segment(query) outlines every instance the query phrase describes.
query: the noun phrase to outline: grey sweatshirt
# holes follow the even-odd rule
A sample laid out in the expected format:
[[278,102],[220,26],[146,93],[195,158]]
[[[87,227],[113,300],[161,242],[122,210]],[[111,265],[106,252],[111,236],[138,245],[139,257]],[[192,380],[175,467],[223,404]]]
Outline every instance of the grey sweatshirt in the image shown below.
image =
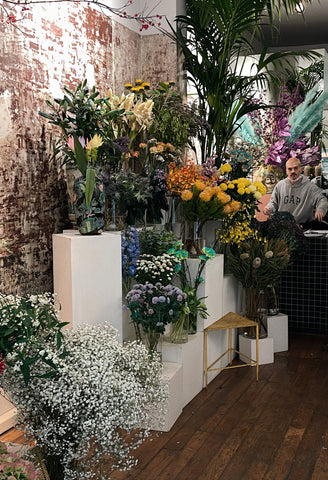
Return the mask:
[[316,211],[322,211],[324,215],[327,213],[328,207],[328,199],[323,195],[322,190],[307,178],[301,175],[299,180],[294,184],[291,183],[288,178],[286,178],[278,182],[273,191],[268,206],[273,214],[277,211],[287,211],[293,215],[297,223],[301,224],[309,222],[313,220]]

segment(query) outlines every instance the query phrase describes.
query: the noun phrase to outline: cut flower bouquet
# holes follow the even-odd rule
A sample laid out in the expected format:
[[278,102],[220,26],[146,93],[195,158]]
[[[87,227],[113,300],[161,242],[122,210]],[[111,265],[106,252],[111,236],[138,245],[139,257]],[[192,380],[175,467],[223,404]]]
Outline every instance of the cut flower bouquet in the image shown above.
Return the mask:
[[159,335],[164,333],[166,324],[174,323],[179,317],[181,311],[186,305],[186,301],[187,295],[179,288],[170,284],[168,286],[158,282],[155,284],[150,283],[140,284],[136,284],[133,289],[129,291],[126,297],[127,303],[127,307],[131,312],[131,318],[135,325],[137,338],[141,339],[140,326],[146,335],[146,339],[150,354],[156,349]]

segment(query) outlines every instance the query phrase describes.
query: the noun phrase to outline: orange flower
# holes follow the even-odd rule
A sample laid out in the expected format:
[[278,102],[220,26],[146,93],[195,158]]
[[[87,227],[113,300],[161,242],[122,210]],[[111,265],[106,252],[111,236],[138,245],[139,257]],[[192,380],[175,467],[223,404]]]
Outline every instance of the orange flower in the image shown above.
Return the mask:
[[206,189],[200,193],[199,196],[200,199],[205,202],[209,202],[211,200],[212,196],[210,191]]
[[193,195],[194,194],[190,191],[192,190],[185,190],[181,192],[181,199],[184,201],[188,201],[192,199]]
[[219,200],[224,204],[228,204],[226,203],[230,202],[231,198],[230,196],[221,190],[217,192],[217,196],[218,200]]
[[167,178],[167,186],[168,190],[174,193],[181,194],[182,190],[191,189],[194,184],[196,180],[202,180],[203,178],[201,175],[197,174],[194,163],[188,162],[178,168],[175,163],[171,163],[168,165],[169,171]]
[[205,183],[200,180],[196,180],[194,185],[198,189],[196,190],[203,191],[206,187]]
[[241,207],[241,203],[235,200],[233,200],[230,204],[231,207],[233,212],[237,212]]
[[232,210],[230,204],[226,204],[225,206],[224,204],[223,211],[226,215],[227,214],[231,213]]

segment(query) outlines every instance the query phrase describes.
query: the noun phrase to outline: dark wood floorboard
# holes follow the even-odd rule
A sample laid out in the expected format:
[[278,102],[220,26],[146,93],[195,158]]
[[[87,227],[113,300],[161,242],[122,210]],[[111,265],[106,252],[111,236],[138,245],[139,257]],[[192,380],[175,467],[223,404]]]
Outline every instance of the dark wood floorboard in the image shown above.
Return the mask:
[[[255,381],[255,371],[253,367],[223,371],[198,395],[188,404],[170,432],[164,433],[152,432],[150,437],[135,453],[139,464],[129,472],[114,471],[111,476],[112,480],[328,480],[328,336],[295,334],[290,334],[289,351],[275,354],[275,363],[260,366],[259,382]],[[1,436],[0,440],[23,442],[21,434],[14,429]]]

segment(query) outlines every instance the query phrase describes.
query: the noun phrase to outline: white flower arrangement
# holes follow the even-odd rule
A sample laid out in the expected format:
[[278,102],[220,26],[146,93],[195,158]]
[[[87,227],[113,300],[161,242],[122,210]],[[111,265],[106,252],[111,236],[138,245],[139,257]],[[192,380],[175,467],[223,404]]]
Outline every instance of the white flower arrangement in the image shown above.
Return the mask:
[[180,267],[181,261],[177,258],[171,255],[165,253],[158,256],[147,254],[140,255],[136,263],[136,273],[135,278],[137,282],[142,284],[159,282],[164,285],[170,284],[178,271]]
[[[137,463],[130,453],[148,436],[155,409],[157,418],[162,418],[167,394],[167,386],[161,382],[162,364],[158,355],[149,356],[144,345],[134,342],[122,345],[118,342],[116,330],[109,325],[105,326],[86,326],[70,331],[65,331],[62,348],[66,348],[68,355],[61,359],[61,366],[56,375],[45,379],[32,375],[28,384],[24,383],[22,375],[17,375],[13,363],[6,364],[5,372],[0,377],[0,385],[7,393],[18,410],[18,419],[28,434],[35,438],[44,458],[51,480],[107,479],[109,469],[129,469]],[[44,343],[44,349],[49,356],[57,354],[57,347],[53,341]],[[102,472],[102,461],[107,462],[106,469],[106,473]],[[42,363],[38,368],[45,368]]]

